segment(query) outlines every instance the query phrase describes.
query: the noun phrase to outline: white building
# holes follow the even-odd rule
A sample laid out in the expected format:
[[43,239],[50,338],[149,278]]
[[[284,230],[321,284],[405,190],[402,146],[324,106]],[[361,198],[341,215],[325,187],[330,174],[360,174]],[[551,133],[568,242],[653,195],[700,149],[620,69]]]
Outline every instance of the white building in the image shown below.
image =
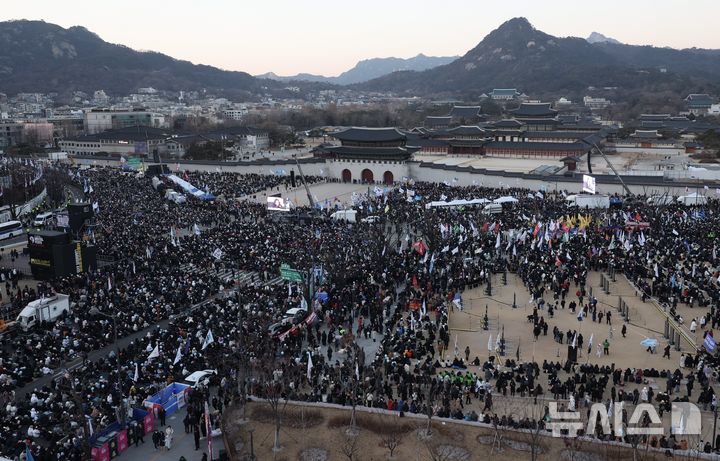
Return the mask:
[[248,111],[245,107],[240,109],[229,109],[223,110],[222,114],[225,119],[236,120],[242,120],[245,115],[246,117]]
[[590,96],[586,96],[582,99],[585,106],[592,110],[600,110],[604,109],[610,105],[611,101],[604,98],[594,98]]

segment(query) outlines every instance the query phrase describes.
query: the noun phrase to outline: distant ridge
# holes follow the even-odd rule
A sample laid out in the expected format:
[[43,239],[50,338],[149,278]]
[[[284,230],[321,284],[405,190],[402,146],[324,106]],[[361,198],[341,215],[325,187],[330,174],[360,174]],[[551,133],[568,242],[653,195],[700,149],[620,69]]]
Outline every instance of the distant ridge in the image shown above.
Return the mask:
[[301,81],[320,82],[341,85],[360,83],[389,74],[396,71],[403,71],[407,70],[418,71],[430,69],[454,61],[459,56],[445,57],[436,57],[420,54],[408,59],[391,57],[387,58],[375,58],[360,61],[351,69],[335,77],[329,77],[304,73],[291,76],[279,76],[271,72],[256,76],[260,78],[266,78],[285,82],[292,81]]

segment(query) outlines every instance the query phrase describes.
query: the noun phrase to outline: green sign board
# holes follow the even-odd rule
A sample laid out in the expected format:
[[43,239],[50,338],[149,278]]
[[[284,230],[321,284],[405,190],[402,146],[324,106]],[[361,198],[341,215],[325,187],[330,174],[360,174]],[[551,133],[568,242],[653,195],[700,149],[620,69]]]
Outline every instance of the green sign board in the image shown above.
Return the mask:
[[280,274],[283,280],[291,281],[296,282],[303,282],[303,277],[301,272],[297,270],[293,269],[287,264],[281,264],[280,269]]
[[141,162],[140,158],[136,157],[130,157],[127,161],[128,168],[129,167],[137,170],[140,166]]

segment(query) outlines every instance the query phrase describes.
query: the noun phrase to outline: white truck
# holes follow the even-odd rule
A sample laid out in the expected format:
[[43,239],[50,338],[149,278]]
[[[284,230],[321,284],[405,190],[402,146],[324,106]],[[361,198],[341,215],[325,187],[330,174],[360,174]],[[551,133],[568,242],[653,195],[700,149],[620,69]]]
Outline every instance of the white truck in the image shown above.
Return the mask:
[[51,297],[38,299],[29,303],[21,311],[16,320],[16,326],[26,331],[41,322],[53,322],[65,313],[69,313],[71,308],[70,303],[69,296],[64,294],[56,294]]
[[608,209],[610,205],[610,200],[609,196],[605,195],[581,194],[571,195],[566,197],[566,202],[571,206],[576,206],[581,209],[590,208],[588,209],[603,208]]
[[68,156],[68,152],[50,152],[52,153],[48,153],[48,158],[53,161],[66,160],[67,160]]
[[356,223],[356,218],[357,210],[340,210],[335,212],[331,216],[331,218],[336,221],[345,221],[351,223]]

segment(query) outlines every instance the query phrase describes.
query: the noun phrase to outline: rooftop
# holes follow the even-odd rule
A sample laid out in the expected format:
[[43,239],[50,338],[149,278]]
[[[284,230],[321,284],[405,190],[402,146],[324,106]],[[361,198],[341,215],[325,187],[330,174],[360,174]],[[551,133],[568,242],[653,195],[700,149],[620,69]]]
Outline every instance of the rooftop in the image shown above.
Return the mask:
[[486,143],[486,148],[492,149],[493,148],[500,149],[504,148],[508,149],[525,150],[536,150],[559,151],[565,151],[572,152],[585,151],[589,150],[589,147],[581,143],[563,143],[541,142],[521,142],[499,141]]
[[330,134],[341,141],[362,142],[378,142],[401,141],[405,140],[406,136],[395,128],[379,128],[357,127],[352,127],[342,131]]
[[557,114],[557,110],[553,109],[552,108],[550,103],[522,103],[519,108],[511,111],[510,112],[517,117],[523,117],[554,116]]
[[486,135],[486,131],[481,128],[477,126],[471,125],[458,126],[458,127],[447,130],[446,131],[448,134],[456,136],[480,136],[484,137]]
[[449,116],[456,118],[467,118],[465,119],[473,118],[477,118],[481,116],[481,106],[454,106],[451,110]]

